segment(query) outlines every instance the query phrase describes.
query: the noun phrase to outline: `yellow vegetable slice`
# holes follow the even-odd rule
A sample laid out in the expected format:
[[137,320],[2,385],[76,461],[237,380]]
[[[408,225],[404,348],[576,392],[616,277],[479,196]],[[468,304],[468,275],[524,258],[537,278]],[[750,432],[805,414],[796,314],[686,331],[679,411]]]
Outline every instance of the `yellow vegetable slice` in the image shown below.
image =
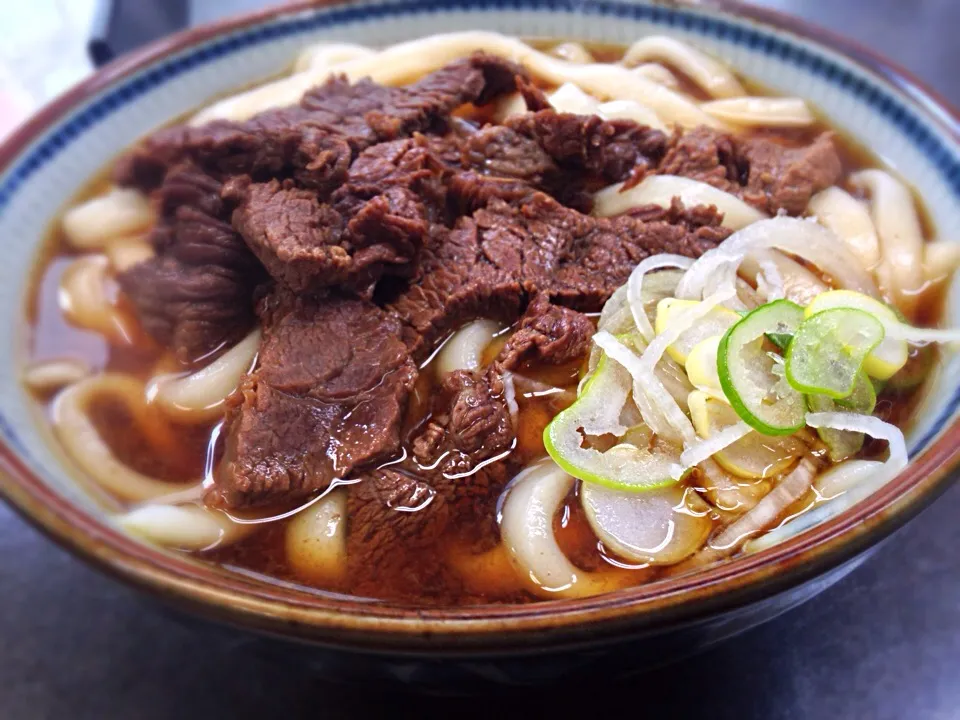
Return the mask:
[[[759,479],[775,476],[786,470],[804,451],[804,444],[793,436],[768,436],[754,431],[713,455],[714,460],[727,471],[742,478]],[[689,393],[688,402],[692,421],[699,436],[708,438],[731,426],[740,422],[740,418],[730,405],[700,390]]]
[[717,354],[722,335],[715,335],[701,341],[690,350],[686,362],[686,370],[688,378],[693,386],[711,396],[726,402],[726,397],[721,386],[717,368]]
[[[685,365],[690,351],[700,342],[715,335],[722,335],[741,318],[737,313],[724,307],[716,307],[682,334],[676,341],[667,348],[667,354],[681,365]],[[662,334],[679,314],[688,309],[700,305],[699,301],[666,298],[658,302],[654,330],[657,335]]]

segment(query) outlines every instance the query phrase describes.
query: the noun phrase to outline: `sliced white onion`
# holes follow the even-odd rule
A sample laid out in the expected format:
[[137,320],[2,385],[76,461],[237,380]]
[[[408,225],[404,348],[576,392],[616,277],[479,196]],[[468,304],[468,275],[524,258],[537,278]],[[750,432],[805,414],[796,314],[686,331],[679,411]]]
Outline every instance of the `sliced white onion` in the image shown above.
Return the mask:
[[633,43],[624,55],[621,62],[625,65],[630,66],[649,61],[661,62],[679,70],[712,97],[729,98],[745,95],[745,90],[733,73],[718,61],[687,44],[667,36],[649,36]]
[[816,119],[806,102],[800,98],[768,97],[739,97],[741,98],[723,99],[702,103],[701,107],[704,111],[721,120],[737,126],[750,127],[807,127],[813,124]]
[[888,480],[905,468],[908,462],[908,457],[904,437],[900,429],[875,417],[845,412],[825,412],[823,413],[809,413],[806,417],[807,425],[816,428],[824,428],[863,433],[873,438],[887,441],[889,448],[889,456],[883,465],[883,476]]
[[580,490],[580,499],[590,526],[601,541],[619,556],[633,562],[663,565],[677,563],[697,551],[711,530],[712,524],[705,507],[699,512],[688,504],[688,498],[696,494],[681,485],[675,485],[663,489],[637,493],[612,490],[595,484],[583,483]]
[[829,290],[828,286],[812,272],[791,258],[775,250],[759,249],[745,255],[739,267],[740,276],[756,282],[759,291],[762,286],[767,301],[782,297],[804,306],[808,304],[818,295]]
[[838,287],[854,290],[876,297],[878,293],[872,279],[841,241],[830,231],[814,221],[787,217],[778,217],[754,223],[736,232],[717,247],[703,254],[687,272],[677,288],[677,297],[688,299],[700,299],[713,288],[734,284],[737,270],[747,253],[766,248],[776,248],[806,260],[831,277]]
[[666,390],[660,380],[651,373],[645,373],[639,358],[628,348],[607,332],[600,331],[594,337],[594,341],[608,356],[626,369],[633,378],[634,399],[646,424],[659,436],[686,444],[687,441],[694,442],[696,437],[692,425],[678,404]]
[[759,537],[752,539],[744,545],[744,552],[754,553],[777,545],[838,515],[873,492],[879,486],[875,479],[882,476],[882,463],[877,461],[859,460],[848,460],[833,467],[821,474],[814,483],[814,487],[823,497],[825,501],[821,504]]
[[880,261],[876,268],[876,273],[880,286],[890,294],[891,299],[904,314],[911,318],[916,307],[924,281],[923,270],[923,234],[913,197],[907,186],[888,173],[880,170],[872,169],[856,172],[850,176],[850,182],[855,187],[870,193],[871,214],[880,242]]
[[802,497],[810,488],[816,475],[816,467],[809,456],[801,459],[797,467],[781,480],[779,484],[758,502],[755,506],[713,538],[699,556],[704,561],[714,560],[732,554],[747,539],[770,528],[789,506]]
[[114,518],[118,525],[127,532],[164,547],[196,551],[208,549],[235,542],[248,534],[256,526],[234,522],[225,513],[194,505],[170,505],[146,504]]
[[816,194],[811,198],[806,211],[844,241],[866,270],[872,271],[880,261],[880,248],[876,230],[866,204],[851,195],[837,186],[832,186]]
[[668,253],[661,253],[646,258],[640,262],[632,272],[628,281],[626,293],[626,300],[637,328],[643,338],[649,343],[653,338],[655,333],[644,307],[643,292],[644,277],[650,272],[666,268],[678,268],[686,270],[693,264],[693,260],[687,257]]
[[255,362],[261,339],[261,333],[258,327],[232,348],[205,367],[185,376],[161,375],[148,381],[146,391],[148,399],[156,404],[168,414],[182,420],[202,422],[222,415],[224,401],[238,386],[244,375],[250,372]]
[[705,439],[688,446],[681,454],[680,461],[685,470],[696,466],[721,451],[740,440],[754,430],[744,421],[740,421]]
[[341,487],[330,490],[319,500],[297,513],[287,524],[285,535],[286,559],[297,574],[311,581],[327,584],[341,579],[346,569],[347,490]]
[[469,323],[454,333],[444,345],[436,359],[435,367],[439,377],[443,377],[450,373],[460,370],[474,371],[480,368],[484,351],[495,336],[503,329],[500,324],[492,320],[480,319]]
[[687,208],[702,205],[714,205],[723,215],[722,225],[737,231],[768,216],[735,196],[705,183],[680,176],[664,175],[651,175],[630,189],[623,191],[623,183],[618,183],[602,189],[594,195],[593,215],[604,217],[618,215],[638,207],[651,204],[666,208],[670,207],[673,198],[679,198]]
[[104,248],[111,240],[140,233],[148,229],[155,221],[155,214],[147,197],[142,193],[134,189],[113,187],[106,193],[86,201],[70,209],[63,215],[62,226],[67,240],[74,248],[87,250]]

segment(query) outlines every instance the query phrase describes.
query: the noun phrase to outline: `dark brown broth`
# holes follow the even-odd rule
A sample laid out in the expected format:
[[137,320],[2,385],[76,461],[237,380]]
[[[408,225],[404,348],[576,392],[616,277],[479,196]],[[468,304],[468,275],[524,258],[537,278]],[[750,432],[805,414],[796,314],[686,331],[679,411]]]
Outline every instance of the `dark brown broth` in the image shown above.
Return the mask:
[[[144,380],[154,375],[159,367],[170,369],[177,365],[170,355],[153,344],[119,349],[108,344],[100,335],[74,327],[60,313],[57,298],[60,276],[75,256],[67,247],[58,221],[52,224],[34,280],[35,290],[26,306],[29,357],[34,361],[73,356],[87,361],[94,369],[130,373]],[[203,475],[207,453],[220,454],[211,437],[215,424],[169,426],[168,441],[158,442],[137,429],[124,411],[105,403],[94,412],[95,423],[118,457],[136,469],[165,479],[189,482]],[[202,552],[201,556],[224,567],[251,571],[280,580],[309,585],[286,561],[284,541],[286,519],[263,523],[255,532],[235,544]],[[538,599],[522,588],[501,547],[487,557],[482,570],[471,574],[462,587],[428,597],[400,598],[417,603],[459,605],[488,602],[530,602]],[[571,493],[554,523],[558,544],[575,563],[586,570],[629,565],[616,559],[596,538],[587,522],[575,491]],[[544,455],[542,430],[559,409],[554,397],[521,397],[518,438],[513,458],[524,464]],[[879,396],[876,414],[903,427],[925,391],[923,384],[905,389],[888,388]],[[407,436],[428,419],[430,399],[438,387],[431,367],[423,369],[411,398],[404,431]],[[841,134],[839,143],[846,172],[881,165],[875,156],[851,137]],[[542,367],[525,368],[524,373],[547,384],[574,389],[579,378],[577,367]],[[931,289],[922,305],[918,325],[936,325],[942,306],[942,286]],[[469,550],[457,547],[451,538],[441,538],[438,544],[451,563],[469,562]],[[780,141],[802,143],[828,127],[821,122],[811,129],[776,133]],[[631,582],[641,584],[670,571],[651,567],[623,570],[631,574]],[[624,48],[608,45],[589,46],[598,61],[618,60]],[[93,179],[78,197],[78,201],[101,192],[106,184],[107,171]],[[491,361],[507,335],[502,335],[489,347],[484,360]],[[342,584],[318,589],[350,593],[350,578]],[[917,198],[928,237],[932,226],[922,202]],[[682,76],[683,90],[700,97],[699,89]],[[759,94],[768,94],[760,85],[748,82],[747,86]],[[477,110],[468,119],[477,122],[486,118]],[[393,598],[392,588],[384,587],[380,597]],[[396,547],[395,553],[420,553],[409,548]],[[867,445],[868,455],[883,446]],[[156,423],[168,425],[158,412]],[[533,43],[544,48],[545,42]]]

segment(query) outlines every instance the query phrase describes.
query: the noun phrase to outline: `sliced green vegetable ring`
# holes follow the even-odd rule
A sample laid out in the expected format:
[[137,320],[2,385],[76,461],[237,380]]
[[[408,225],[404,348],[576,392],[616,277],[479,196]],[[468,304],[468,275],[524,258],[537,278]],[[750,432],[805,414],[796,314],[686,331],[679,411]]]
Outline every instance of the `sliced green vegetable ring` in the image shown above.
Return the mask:
[[778,364],[783,361],[763,347],[765,336],[772,334],[795,334],[803,320],[803,308],[787,300],[778,300],[756,308],[731,327],[721,340],[718,350],[718,374],[724,393],[737,414],[753,428],[766,435],[784,435],[793,433],[805,425],[805,405],[803,396],[784,380]]
[[872,315],[862,310],[851,308],[833,308],[810,316],[801,323],[788,347],[786,358],[786,378],[792,387],[802,392],[820,394],[833,398],[845,398],[852,393],[867,356],[884,338],[884,326]]
[[616,363],[610,362],[604,354],[600,360],[594,373],[584,385],[578,398],[571,406],[557,415],[545,428],[543,438],[546,451],[564,471],[585,482],[598,484],[613,489],[635,492],[646,491],[669,486],[679,481],[673,477],[679,465],[679,450],[674,454],[656,451],[624,441],[604,452],[584,445],[584,436],[606,434],[626,436],[627,427],[615,431],[630,385],[629,375]]

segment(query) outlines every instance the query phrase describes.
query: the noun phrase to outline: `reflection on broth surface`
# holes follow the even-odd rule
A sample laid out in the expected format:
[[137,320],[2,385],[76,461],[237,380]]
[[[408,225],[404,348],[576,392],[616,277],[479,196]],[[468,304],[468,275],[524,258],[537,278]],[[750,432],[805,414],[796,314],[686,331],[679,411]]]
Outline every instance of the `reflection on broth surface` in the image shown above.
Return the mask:
[[936,327],[947,280],[960,256],[939,242],[918,198],[851,138],[834,134],[800,98],[775,98],[695,49],[667,38],[647,38],[628,48],[462,32],[376,50],[344,45],[312,48],[299,57],[292,75],[212,104],[187,121],[158,131],[124,154],[107,182],[97,179],[51,232],[29,309],[31,364],[23,376],[82,476],[121,502],[120,526],[149,540],[243,572],[329,591],[428,605],[523,602],[600,593],[695,569],[740,552],[757,551],[854,502],[890,477],[905,463],[901,434],[937,361]]

